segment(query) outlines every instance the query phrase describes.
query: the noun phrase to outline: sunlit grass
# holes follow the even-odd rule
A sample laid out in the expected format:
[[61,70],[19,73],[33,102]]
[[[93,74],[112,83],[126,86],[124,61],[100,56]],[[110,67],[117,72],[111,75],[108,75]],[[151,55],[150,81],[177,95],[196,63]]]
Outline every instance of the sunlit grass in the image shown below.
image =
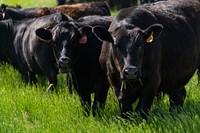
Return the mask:
[[[9,65],[3,64],[5,65],[0,65],[0,133],[6,133],[15,132],[20,133],[24,132],[31,133],[45,133],[49,132],[56,133],[113,133],[163,133],[181,133],[186,132],[193,133],[199,132],[200,128],[200,107],[199,109],[200,101],[200,93],[196,74],[186,86],[187,94],[184,106],[181,111],[175,111],[171,113],[169,111],[169,105],[168,96],[164,96],[163,100],[154,100],[148,120],[146,121],[142,119],[134,112],[132,116],[132,121],[126,121],[120,117],[120,112],[116,97],[114,96],[112,91],[110,89],[105,108],[101,117],[95,117],[90,116],[88,117],[84,116],[79,99],[79,98],[75,92],[71,95],[70,95],[66,85],[66,75],[64,74],[58,76],[59,80],[58,85],[59,93],[53,93],[46,92],[46,88],[48,87],[47,82],[44,78],[39,77],[39,81],[37,85],[32,86],[23,82],[19,73]],[[0,0],[1,3],[12,5],[18,4],[24,7],[51,6],[56,6],[56,0],[39,0],[35,1],[31,0],[30,1],[24,0],[16,1],[18,0]],[[113,15],[117,14],[117,11],[113,11]],[[135,107],[134,103],[133,107]]]
[[142,120],[135,112],[132,117],[132,121],[128,121],[124,120],[120,117],[120,113],[117,101],[111,90],[110,89],[105,109],[102,113],[102,116],[95,118],[91,116],[88,117],[84,116],[79,99],[79,98],[75,92],[71,95],[67,89],[65,75],[58,75],[59,80],[58,89],[61,90],[57,93],[50,93],[45,91],[47,86],[45,80],[41,80],[40,82],[44,81],[43,85],[38,84],[37,86],[33,85],[33,86],[25,84],[20,78],[20,74],[9,65],[0,65],[0,133],[15,132],[66,132],[73,133],[80,132],[89,133],[93,132],[102,133],[125,133],[123,132],[132,133],[145,132],[149,133],[156,132],[196,132],[200,130],[199,123],[200,125],[200,110],[199,106],[200,102],[200,96],[197,84],[197,76],[193,77],[187,86],[187,97],[183,109],[180,111],[169,112],[169,107],[168,96],[164,96],[163,100],[155,100],[150,113],[148,121]]
[[40,7],[51,6],[55,6],[57,4],[56,1],[57,0],[0,0],[1,5],[2,3],[10,5],[21,5],[23,7]]

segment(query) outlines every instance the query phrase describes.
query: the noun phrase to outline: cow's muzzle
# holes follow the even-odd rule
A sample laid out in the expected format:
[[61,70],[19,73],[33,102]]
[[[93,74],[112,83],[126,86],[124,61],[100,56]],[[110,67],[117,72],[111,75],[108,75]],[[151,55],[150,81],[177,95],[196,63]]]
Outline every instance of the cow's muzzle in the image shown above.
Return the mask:
[[68,57],[61,57],[59,60],[59,71],[62,73],[68,72],[69,68],[70,60]]
[[128,79],[129,80],[134,80],[138,78],[139,78],[138,68],[137,70],[137,68],[133,66],[134,67],[126,67],[123,72],[124,78]]

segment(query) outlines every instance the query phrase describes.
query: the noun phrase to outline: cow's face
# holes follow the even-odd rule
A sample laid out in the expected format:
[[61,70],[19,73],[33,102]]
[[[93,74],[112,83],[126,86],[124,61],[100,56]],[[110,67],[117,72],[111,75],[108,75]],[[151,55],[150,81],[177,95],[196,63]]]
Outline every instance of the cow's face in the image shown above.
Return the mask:
[[115,65],[118,70],[120,74],[120,78],[123,80],[136,80],[142,77],[142,72],[141,72],[143,60],[144,58],[144,49],[145,45],[151,45],[156,38],[160,33],[162,29],[162,25],[158,24],[154,24],[145,30],[141,30],[141,29],[132,25],[124,25],[117,28],[111,33],[100,27],[95,27],[94,26],[93,31],[97,36],[99,38],[102,40],[111,42],[112,44],[112,48],[114,56],[114,59]]
[[67,22],[63,22],[56,25],[51,29],[40,28],[36,30],[36,35],[42,39],[48,41],[48,44],[52,45],[52,53],[55,58],[57,62],[56,62],[60,72],[64,72],[68,71],[71,60],[74,55],[73,50],[74,48],[75,50],[75,45],[73,45],[76,40],[78,31],[74,30],[74,25],[71,24]]
[[67,72],[75,59],[76,53],[74,52],[76,48],[75,42],[76,42],[80,35],[78,30],[77,30],[76,26],[70,23],[64,23],[61,27],[61,25],[56,26],[52,31],[53,36],[53,40],[56,45],[56,49],[57,53],[58,61],[60,72]]
[[87,37],[85,33],[88,30],[92,31],[91,30],[91,28],[89,27],[78,28],[73,22],[63,22],[59,24],[57,24],[52,30],[44,29],[46,28],[41,28],[36,30],[36,35],[43,39],[48,41],[51,37],[51,41],[48,42],[53,42],[53,46],[54,46],[52,55],[53,54],[55,54],[60,72],[66,72],[70,70],[71,66],[73,66],[79,51],[78,50],[79,45],[84,45],[87,41]]
[[[59,41],[62,40],[62,41],[59,46],[61,46],[59,50],[57,51],[60,51],[59,63],[59,67],[61,72],[67,72],[73,65],[76,62],[78,54],[79,54],[79,49],[80,45],[85,45],[87,41],[87,37],[86,33],[88,29],[89,30],[91,31],[91,28],[89,27],[79,28],[72,23],[66,23],[64,29],[66,30],[62,30],[65,32],[60,32],[62,35],[57,36],[57,33],[55,37],[56,38],[58,39],[54,39]],[[57,31],[59,30],[55,30],[55,32]]]

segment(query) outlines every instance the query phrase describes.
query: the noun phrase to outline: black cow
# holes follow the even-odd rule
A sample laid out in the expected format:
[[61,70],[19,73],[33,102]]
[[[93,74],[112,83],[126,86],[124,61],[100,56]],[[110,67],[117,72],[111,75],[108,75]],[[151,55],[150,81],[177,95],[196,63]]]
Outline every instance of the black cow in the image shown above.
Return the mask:
[[[44,75],[48,78],[50,84],[55,85],[57,84],[58,64],[60,53],[59,45],[66,42],[67,37],[64,36],[65,32],[65,28],[63,26],[63,21],[69,21],[73,20],[70,17],[66,16],[61,13],[56,13],[51,15],[42,17],[37,19],[31,19],[20,21],[13,21],[12,19],[4,20],[0,21],[0,50],[1,48],[0,57],[0,61],[8,62],[12,64],[16,68],[17,68],[22,75],[23,79],[27,82],[30,81],[31,83],[36,82],[35,74]],[[52,34],[46,34],[46,36],[41,36],[44,34],[42,28],[45,28],[52,32]],[[51,39],[53,35],[53,40]]]
[[2,20],[6,18],[6,13],[5,15],[6,9],[6,8],[19,9],[22,7],[19,5],[14,6],[10,6],[5,4],[1,4],[0,9],[0,20]]
[[106,40],[103,44],[100,59],[103,68],[107,71],[108,79],[118,98],[122,105],[122,114],[125,118],[127,113],[132,111],[132,103],[139,99],[136,109],[136,111],[141,113],[145,119],[149,111],[156,93],[160,91],[169,94],[170,105],[170,109],[179,106],[182,108],[186,94],[185,86],[198,68],[200,64],[200,2],[197,0],[169,0],[167,1],[162,1],[151,4],[147,4],[137,7],[136,9],[132,8],[121,10],[113,21],[108,31],[101,27],[94,27],[93,32],[102,40]]
[[53,8],[55,7],[38,7],[24,8],[18,7],[8,6],[4,4],[1,4],[0,13],[0,20],[10,19],[10,18],[14,20],[20,20],[30,18],[37,18],[42,16],[49,15],[55,13],[56,13],[56,9]]
[[[117,8],[123,8],[130,7],[132,5],[137,5],[137,0],[125,0],[127,1],[121,0],[103,0],[107,2],[108,2],[108,3],[112,9]],[[69,4],[79,3],[88,2],[96,2],[100,0],[56,0],[58,5]]]
[[78,18],[90,15],[97,15],[106,16],[110,16],[110,9],[107,3],[105,2],[92,2],[90,3],[86,3],[67,5],[62,5],[54,7],[39,7],[25,8],[7,7],[3,4],[2,5],[0,9],[0,20],[7,19],[12,18],[10,19],[16,20],[20,20],[28,18],[37,18],[43,16],[52,14],[58,12],[62,12],[62,13],[71,17],[74,19],[78,19]]
[[[139,2],[138,4],[138,0],[125,0],[127,1],[121,0],[104,0],[107,1],[110,7],[110,8],[115,9],[117,8],[118,9],[126,8],[131,6],[135,6],[139,4],[140,3],[140,4],[151,3],[158,1],[161,1],[159,0],[139,0]],[[79,3],[88,2],[96,2],[100,0],[56,0],[58,5],[69,4]]]
[[68,72],[72,75],[71,79],[75,89],[78,93],[81,99],[82,104],[85,108],[86,113],[89,114],[91,106],[91,93],[95,92],[93,107],[92,105],[92,110],[94,117],[96,114],[97,106],[103,107],[105,103],[109,86],[107,82],[106,76],[100,66],[98,59],[100,54],[101,48],[101,43],[91,31],[91,27],[96,25],[100,25],[107,29],[111,23],[112,17],[92,16],[81,18],[76,21],[66,23],[69,33],[65,36],[69,36],[67,43],[63,46],[62,55],[59,61],[60,69],[61,72]]

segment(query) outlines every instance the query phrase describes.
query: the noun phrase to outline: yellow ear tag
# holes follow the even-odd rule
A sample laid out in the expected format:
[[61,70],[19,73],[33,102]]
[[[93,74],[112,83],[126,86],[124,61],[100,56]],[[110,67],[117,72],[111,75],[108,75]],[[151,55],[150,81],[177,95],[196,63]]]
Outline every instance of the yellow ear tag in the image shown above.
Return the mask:
[[153,40],[153,30],[147,39],[146,38],[146,43],[151,43]]

